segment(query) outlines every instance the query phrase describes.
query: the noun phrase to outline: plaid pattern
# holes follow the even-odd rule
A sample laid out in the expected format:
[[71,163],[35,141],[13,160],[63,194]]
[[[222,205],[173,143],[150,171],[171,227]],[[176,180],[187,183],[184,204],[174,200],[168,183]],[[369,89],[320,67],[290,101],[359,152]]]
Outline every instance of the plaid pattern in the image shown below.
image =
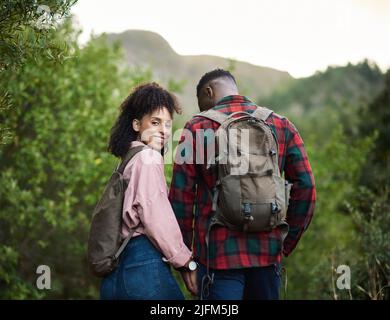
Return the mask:
[[[296,246],[302,234],[308,226],[313,216],[316,194],[313,175],[301,137],[294,125],[285,118],[273,113],[267,120],[277,137],[279,149],[279,166],[286,179],[293,184],[287,215],[287,221],[291,229],[282,245],[280,229],[276,228],[269,232],[245,233],[238,231],[231,231],[219,225],[211,229],[209,243],[210,267],[216,269],[227,269],[264,266],[280,262],[282,255],[288,256]],[[205,164],[177,164],[175,161],[169,197],[182,232],[185,243],[188,247],[192,247],[195,256],[200,263],[206,264],[206,254],[205,237],[210,219],[212,215],[212,203],[206,186],[211,190],[216,183],[217,171],[216,166],[207,169]],[[246,97],[236,95],[222,98],[213,109],[228,114],[239,111],[253,112],[257,106]],[[193,117],[184,127],[192,132],[194,141],[198,129],[218,129],[219,124],[203,117]],[[206,148],[206,143],[201,151],[203,159]],[[193,142],[194,163],[196,146]],[[181,138],[180,143],[184,141],[184,134]],[[185,151],[184,147],[181,157]]]

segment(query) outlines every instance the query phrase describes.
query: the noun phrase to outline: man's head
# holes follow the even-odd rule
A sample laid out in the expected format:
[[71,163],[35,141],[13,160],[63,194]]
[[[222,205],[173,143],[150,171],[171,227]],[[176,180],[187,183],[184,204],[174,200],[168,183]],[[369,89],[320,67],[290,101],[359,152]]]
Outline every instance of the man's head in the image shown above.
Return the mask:
[[215,106],[217,101],[228,95],[237,95],[238,93],[237,85],[234,76],[228,71],[221,69],[215,69],[203,75],[199,82],[197,86],[197,92],[198,104],[200,111],[204,111],[209,109]]

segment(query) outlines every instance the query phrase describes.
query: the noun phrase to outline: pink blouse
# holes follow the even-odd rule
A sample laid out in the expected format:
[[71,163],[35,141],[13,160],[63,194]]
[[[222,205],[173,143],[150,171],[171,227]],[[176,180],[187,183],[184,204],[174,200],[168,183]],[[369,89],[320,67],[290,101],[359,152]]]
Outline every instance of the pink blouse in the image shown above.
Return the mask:
[[[129,229],[138,226],[135,231],[133,237],[145,234],[160,251],[164,256],[163,260],[168,262],[176,268],[184,265],[191,258],[191,252],[184,243],[180,229],[168,198],[168,190],[164,174],[164,167],[163,158],[160,153],[152,149],[146,149],[136,154],[126,166],[124,172],[124,176],[129,182],[124,199],[123,214],[122,235],[126,238],[129,233]],[[131,147],[145,144],[138,141],[133,141]]]

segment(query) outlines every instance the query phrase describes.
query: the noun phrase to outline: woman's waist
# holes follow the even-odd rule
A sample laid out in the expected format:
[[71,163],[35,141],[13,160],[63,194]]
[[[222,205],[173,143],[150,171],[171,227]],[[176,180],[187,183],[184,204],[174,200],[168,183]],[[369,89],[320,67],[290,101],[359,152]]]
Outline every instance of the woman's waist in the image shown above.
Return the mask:
[[145,234],[145,229],[141,221],[138,217],[128,215],[124,215],[122,219],[122,223],[121,234],[123,239],[127,238],[131,230],[133,230],[133,233],[132,238],[141,235]]
[[132,237],[128,243],[123,253],[123,259],[126,265],[138,265],[150,262],[153,260],[162,260],[162,255],[158,249],[154,245],[150,240],[147,235],[143,234],[137,234]]

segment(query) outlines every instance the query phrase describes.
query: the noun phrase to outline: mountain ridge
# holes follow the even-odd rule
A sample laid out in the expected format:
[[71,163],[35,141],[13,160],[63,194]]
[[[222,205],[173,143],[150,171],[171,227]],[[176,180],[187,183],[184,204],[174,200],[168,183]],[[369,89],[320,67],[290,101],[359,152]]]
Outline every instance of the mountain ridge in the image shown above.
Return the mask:
[[235,76],[241,93],[246,95],[254,101],[262,97],[269,95],[274,89],[294,78],[287,72],[274,69],[269,67],[257,66],[250,63],[212,55],[180,55],[171,47],[167,40],[157,33],[151,31],[139,30],[128,30],[121,33],[109,33],[105,34],[109,43],[120,42],[124,50],[124,54],[125,62],[130,66],[135,66],[143,68],[149,68],[153,73],[153,78],[157,78],[165,85],[170,79],[183,84],[182,91],[176,93],[183,107],[183,113],[186,118],[198,112],[195,88],[199,80],[203,74],[216,68],[220,68],[229,69]]

